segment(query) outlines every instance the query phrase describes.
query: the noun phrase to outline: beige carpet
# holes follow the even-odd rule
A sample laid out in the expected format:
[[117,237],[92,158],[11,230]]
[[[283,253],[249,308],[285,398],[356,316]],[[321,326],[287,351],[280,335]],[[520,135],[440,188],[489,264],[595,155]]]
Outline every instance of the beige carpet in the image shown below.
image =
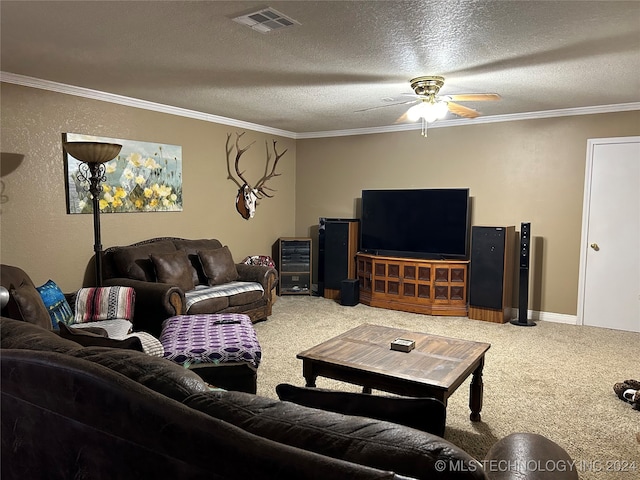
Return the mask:
[[[364,322],[490,343],[484,370],[484,400],[481,423],[470,422],[468,405],[469,379],[449,398],[445,438],[481,460],[495,440],[513,432],[535,432],[548,437],[564,447],[576,462],[582,479],[640,479],[640,420],[640,412],[616,397],[612,389],[613,383],[631,378],[640,380],[640,334],[606,329],[542,322],[531,328],[485,322],[456,317],[435,317],[368,307],[361,304],[354,307],[344,307],[333,301],[318,297],[286,296],[278,298],[270,319],[254,325],[263,349],[263,360],[258,372],[258,394],[276,399],[275,386],[281,382],[304,386],[301,362],[295,354]],[[319,377],[316,386],[359,392],[359,387]]]

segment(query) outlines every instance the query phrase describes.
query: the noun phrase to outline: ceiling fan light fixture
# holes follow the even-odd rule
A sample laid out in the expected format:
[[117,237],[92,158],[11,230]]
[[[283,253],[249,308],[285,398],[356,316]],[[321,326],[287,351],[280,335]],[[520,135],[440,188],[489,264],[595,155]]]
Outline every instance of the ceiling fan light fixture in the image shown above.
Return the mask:
[[448,112],[448,103],[444,101],[439,101],[435,103],[434,108],[436,115],[437,119],[444,119],[446,116]]
[[407,112],[407,117],[410,121],[414,122],[419,120],[423,117],[425,113],[424,111],[426,104],[425,102],[421,102],[409,108]]
[[421,119],[429,123],[434,122],[439,119],[443,119],[446,115],[448,111],[447,102],[441,101],[434,102],[430,101],[422,101],[419,103],[411,107],[407,112],[407,118],[411,121],[415,122]]

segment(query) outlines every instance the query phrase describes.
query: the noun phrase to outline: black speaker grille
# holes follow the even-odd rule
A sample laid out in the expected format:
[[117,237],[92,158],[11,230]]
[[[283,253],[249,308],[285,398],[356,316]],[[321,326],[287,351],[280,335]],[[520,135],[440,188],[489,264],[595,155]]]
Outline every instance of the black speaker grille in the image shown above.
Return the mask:
[[503,292],[505,257],[505,243],[506,233],[503,227],[472,227],[472,236],[469,293],[469,306],[502,310],[503,302]]
[[349,231],[349,223],[329,222],[325,224],[324,247],[324,284],[325,288],[334,289],[341,289],[341,281],[348,278],[349,259],[348,256]]

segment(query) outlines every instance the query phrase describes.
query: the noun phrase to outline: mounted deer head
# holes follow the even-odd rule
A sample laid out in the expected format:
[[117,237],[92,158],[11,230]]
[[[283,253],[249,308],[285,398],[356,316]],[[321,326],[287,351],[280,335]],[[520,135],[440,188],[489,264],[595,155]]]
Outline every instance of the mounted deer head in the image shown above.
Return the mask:
[[243,177],[244,171],[241,172],[239,168],[239,161],[242,154],[248,150],[254,142],[241,149],[238,142],[245,132],[240,134],[236,133],[235,150],[236,150],[235,165],[235,171],[239,180],[234,177],[231,171],[231,154],[234,147],[230,144],[231,134],[227,134],[226,148],[228,179],[233,180],[239,187],[236,199],[236,208],[242,217],[247,220],[254,217],[257,201],[266,197],[271,198],[274,196],[266,191],[272,192],[276,191],[266,186],[266,182],[273,177],[281,175],[275,172],[278,161],[287,151],[286,148],[282,153],[278,153],[276,149],[276,140],[273,141],[273,151],[276,156],[271,169],[269,172],[269,164],[272,158],[266,141],[266,157],[265,172],[262,178],[252,187]]

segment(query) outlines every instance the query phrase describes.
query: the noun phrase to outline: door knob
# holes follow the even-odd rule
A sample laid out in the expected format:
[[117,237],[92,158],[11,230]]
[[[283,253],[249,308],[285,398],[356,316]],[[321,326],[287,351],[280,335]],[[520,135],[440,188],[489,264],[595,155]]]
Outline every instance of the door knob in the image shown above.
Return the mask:
[[599,251],[599,247],[597,243],[593,243],[589,246],[594,250],[597,251]]

